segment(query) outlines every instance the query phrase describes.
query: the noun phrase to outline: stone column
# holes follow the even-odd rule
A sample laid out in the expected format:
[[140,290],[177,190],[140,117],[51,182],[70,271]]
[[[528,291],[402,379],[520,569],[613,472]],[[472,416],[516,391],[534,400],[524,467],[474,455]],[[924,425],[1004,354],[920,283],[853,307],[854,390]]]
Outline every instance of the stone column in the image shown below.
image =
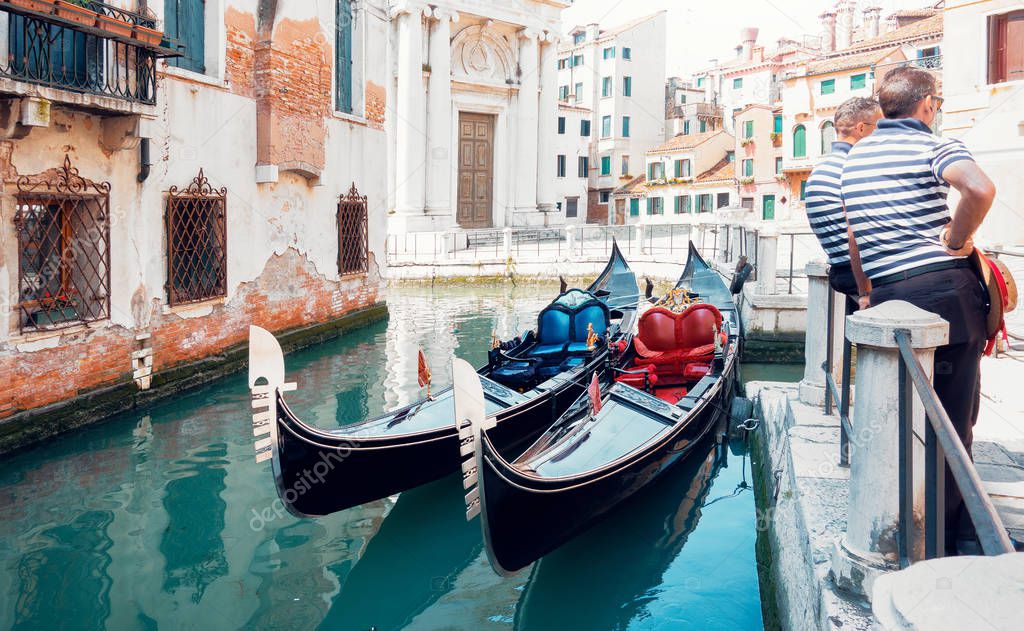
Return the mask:
[[[935,348],[948,342],[948,324],[938,316],[901,301],[890,301],[850,316],[847,320],[846,333],[849,340],[857,345],[857,403],[853,410],[851,448],[850,490],[846,533],[833,549],[830,576],[841,590],[870,597],[874,581],[884,573],[898,568],[899,456],[899,395],[898,391],[899,357],[894,335],[897,329],[909,330],[916,356],[931,378]],[[923,475],[916,477],[914,496],[915,516],[923,514]],[[914,431],[923,436],[924,409],[915,395],[913,417]],[[923,470],[923,458],[915,453],[915,471]]]
[[450,216],[453,222],[451,185],[453,164],[452,129],[451,50],[451,24],[459,20],[458,12],[436,7],[433,11],[434,22],[429,43],[429,55],[430,75],[428,88],[428,148],[426,186],[426,209],[429,215]]
[[778,236],[773,229],[762,229],[757,238],[757,253],[758,251],[756,293],[760,295],[775,295],[777,291],[777,264]]
[[516,167],[514,173],[515,183],[515,213],[527,215],[518,217],[518,223],[524,224],[531,219],[529,213],[536,213],[538,208],[537,202],[538,144],[539,72],[538,31],[528,28],[519,32],[520,44],[519,62],[521,73],[518,101],[518,117],[515,132],[517,138]]
[[398,57],[396,100],[397,109],[396,138],[396,213],[406,215],[423,215],[425,206],[426,156],[426,107],[423,78],[423,15],[429,9],[414,2],[405,2],[395,9],[398,21]]
[[556,152],[555,143],[557,132],[557,122],[558,112],[557,91],[558,85],[557,52],[558,38],[556,33],[548,32],[545,37],[541,50],[540,90],[537,152],[538,156],[537,189],[537,198],[539,210],[543,212],[553,212],[556,205]]
[[[812,261],[806,267],[808,282],[807,309],[807,321],[805,339],[805,371],[803,380],[799,384],[800,399],[803,403],[814,406],[824,405],[825,375],[821,365],[826,361],[827,345],[827,307],[831,290],[828,283],[827,266],[823,261]],[[842,335],[841,331],[835,334]]]

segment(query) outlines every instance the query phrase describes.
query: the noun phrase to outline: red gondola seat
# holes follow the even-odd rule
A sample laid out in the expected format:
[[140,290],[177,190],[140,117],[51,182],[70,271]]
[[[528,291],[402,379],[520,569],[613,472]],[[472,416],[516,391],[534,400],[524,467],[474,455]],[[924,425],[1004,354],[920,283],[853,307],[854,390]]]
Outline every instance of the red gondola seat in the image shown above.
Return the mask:
[[721,332],[723,320],[721,312],[711,304],[698,303],[679,314],[663,307],[654,307],[645,312],[639,322],[638,333],[633,340],[636,356],[635,364],[637,368],[650,367],[657,376],[659,386],[696,382],[709,372],[715,349],[715,331],[719,331],[720,341],[724,347],[729,337]]

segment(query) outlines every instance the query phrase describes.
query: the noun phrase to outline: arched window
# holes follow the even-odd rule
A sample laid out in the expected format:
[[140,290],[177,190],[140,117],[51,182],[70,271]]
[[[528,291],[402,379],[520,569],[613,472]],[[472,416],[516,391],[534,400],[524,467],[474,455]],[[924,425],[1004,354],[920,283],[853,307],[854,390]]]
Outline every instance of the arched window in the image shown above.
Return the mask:
[[830,121],[826,121],[821,128],[821,155],[828,155],[831,151],[832,143],[836,141],[836,132],[833,123]]
[[793,158],[801,158],[806,157],[807,153],[806,148],[806,128],[802,125],[798,125],[794,128],[793,135]]

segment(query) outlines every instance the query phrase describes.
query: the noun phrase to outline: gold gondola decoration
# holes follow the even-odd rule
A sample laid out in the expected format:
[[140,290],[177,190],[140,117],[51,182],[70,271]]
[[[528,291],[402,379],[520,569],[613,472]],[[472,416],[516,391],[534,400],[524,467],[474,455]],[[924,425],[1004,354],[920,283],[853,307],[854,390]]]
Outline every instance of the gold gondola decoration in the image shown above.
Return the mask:
[[594,330],[592,323],[588,323],[587,348],[588,351],[593,351],[596,347],[599,337]]

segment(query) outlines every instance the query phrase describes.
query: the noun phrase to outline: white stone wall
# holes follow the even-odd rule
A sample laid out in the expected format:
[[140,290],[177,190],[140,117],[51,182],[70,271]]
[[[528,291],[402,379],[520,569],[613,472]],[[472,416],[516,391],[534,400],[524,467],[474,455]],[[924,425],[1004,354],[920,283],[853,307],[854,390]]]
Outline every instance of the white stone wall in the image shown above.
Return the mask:
[[[580,224],[586,223],[588,206],[588,177],[579,177],[579,158],[590,156],[590,143],[594,136],[594,130],[591,122],[591,134],[587,137],[581,136],[581,126],[583,120],[591,121],[592,111],[583,108],[561,105],[557,115],[565,118],[565,134],[557,134],[555,141],[556,158],[559,154],[565,156],[565,177],[557,177],[555,182],[556,202],[561,204],[561,210],[552,216],[552,223]],[[577,218],[566,217],[567,198],[579,197]],[[590,169],[600,169],[600,163],[590,165]]]

